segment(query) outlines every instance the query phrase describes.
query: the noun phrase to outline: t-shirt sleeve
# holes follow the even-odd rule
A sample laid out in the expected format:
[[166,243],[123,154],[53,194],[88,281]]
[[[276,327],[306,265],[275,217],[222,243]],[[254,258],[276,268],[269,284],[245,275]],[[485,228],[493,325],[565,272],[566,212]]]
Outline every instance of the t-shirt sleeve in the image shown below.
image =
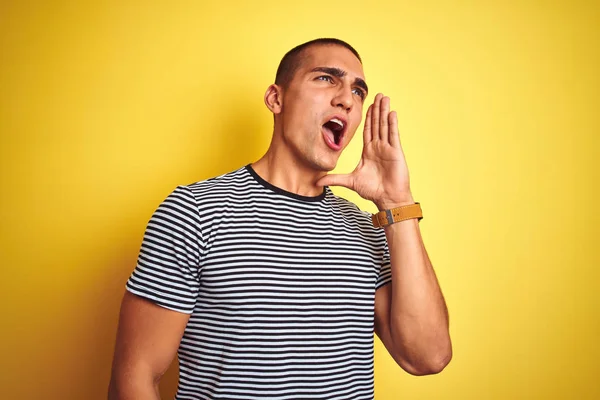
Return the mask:
[[386,241],[385,245],[382,260],[382,265],[381,263],[379,274],[377,279],[376,288],[377,289],[391,282],[392,275],[391,272],[391,264],[389,250],[388,246]]
[[188,187],[179,186],[159,205],[147,225],[136,266],[126,284],[126,289],[130,292],[149,300],[163,307],[183,313],[191,314],[195,306],[199,288],[200,262],[202,251],[202,240],[198,209],[194,195]]

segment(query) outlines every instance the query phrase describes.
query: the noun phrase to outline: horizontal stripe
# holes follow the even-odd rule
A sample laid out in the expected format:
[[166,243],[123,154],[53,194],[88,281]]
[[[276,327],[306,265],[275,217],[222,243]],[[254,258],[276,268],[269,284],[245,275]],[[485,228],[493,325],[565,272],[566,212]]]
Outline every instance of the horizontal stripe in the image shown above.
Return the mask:
[[325,188],[323,196],[307,197],[291,194],[266,183],[249,166],[218,177],[177,188],[161,203],[148,222],[137,264],[126,285],[130,292],[148,299],[163,307],[189,314],[190,318],[179,347],[180,379],[176,399],[373,399],[373,359],[374,299],[376,289],[392,280],[384,231],[373,228],[370,215]]

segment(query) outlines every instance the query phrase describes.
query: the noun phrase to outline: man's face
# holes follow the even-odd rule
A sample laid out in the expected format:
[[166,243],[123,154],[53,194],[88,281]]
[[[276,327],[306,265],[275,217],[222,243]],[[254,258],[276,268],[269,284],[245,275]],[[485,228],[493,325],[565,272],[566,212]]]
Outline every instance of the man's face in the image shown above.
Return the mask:
[[283,140],[287,147],[291,149],[294,158],[308,168],[319,171],[330,171],[335,168],[340,154],[352,138],[361,121],[363,105],[367,92],[362,65],[353,53],[344,47],[335,45],[315,45],[305,50],[302,62],[288,86],[283,91],[281,112],[278,116],[281,120],[283,131]]

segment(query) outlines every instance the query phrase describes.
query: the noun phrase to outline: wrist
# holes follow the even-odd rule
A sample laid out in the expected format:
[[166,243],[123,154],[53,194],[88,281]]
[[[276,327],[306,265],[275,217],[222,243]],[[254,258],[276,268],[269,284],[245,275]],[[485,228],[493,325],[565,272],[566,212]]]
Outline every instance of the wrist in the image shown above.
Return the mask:
[[422,210],[420,204],[416,202],[414,203],[406,204],[389,209],[383,210],[371,216],[373,226],[376,228],[386,227],[396,223],[411,219],[417,219],[417,222],[423,218]]
[[410,194],[394,199],[374,202],[377,207],[379,211],[389,210],[394,208],[403,206],[413,204],[415,203],[414,199],[411,194]]

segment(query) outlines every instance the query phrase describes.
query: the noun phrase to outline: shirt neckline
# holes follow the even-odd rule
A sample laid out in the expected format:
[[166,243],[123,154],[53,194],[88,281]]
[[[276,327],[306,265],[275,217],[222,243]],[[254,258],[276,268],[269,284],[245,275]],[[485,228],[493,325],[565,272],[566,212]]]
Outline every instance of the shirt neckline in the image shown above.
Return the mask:
[[320,202],[325,198],[326,194],[326,187],[323,187],[323,192],[317,196],[305,196],[290,192],[273,185],[258,175],[252,167],[250,163],[244,167],[249,173],[259,184],[268,189],[274,192],[282,195],[288,197],[305,202]]

